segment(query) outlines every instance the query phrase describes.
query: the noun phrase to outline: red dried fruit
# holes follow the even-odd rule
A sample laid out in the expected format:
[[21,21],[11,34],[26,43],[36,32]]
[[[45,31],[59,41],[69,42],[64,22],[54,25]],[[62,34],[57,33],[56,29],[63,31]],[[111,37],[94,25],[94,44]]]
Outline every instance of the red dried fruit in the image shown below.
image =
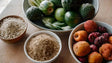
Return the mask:
[[96,45],[93,44],[91,45],[90,46],[92,52],[97,51],[98,51],[98,47],[97,49]]
[[94,43],[95,38],[99,37],[100,36],[102,35],[98,32],[93,32],[89,34],[88,38],[89,42]]
[[87,63],[87,57],[78,57],[79,61],[82,63]]
[[94,44],[98,47],[100,47],[104,42],[105,44],[105,37],[103,36],[99,36],[101,37],[97,37],[94,42]]
[[105,37],[105,42],[108,42],[109,40],[109,33],[104,33],[101,35]]
[[112,36],[112,33],[110,33],[109,36]]
[[97,31],[98,27],[96,23],[92,20],[89,20],[85,22],[84,25],[85,30],[90,33],[93,32]]
[[107,38],[109,38],[110,33],[109,35],[109,33],[104,33],[101,35]]
[[105,27],[99,26],[98,29],[99,32],[103,33],[107,32],[107,29]]

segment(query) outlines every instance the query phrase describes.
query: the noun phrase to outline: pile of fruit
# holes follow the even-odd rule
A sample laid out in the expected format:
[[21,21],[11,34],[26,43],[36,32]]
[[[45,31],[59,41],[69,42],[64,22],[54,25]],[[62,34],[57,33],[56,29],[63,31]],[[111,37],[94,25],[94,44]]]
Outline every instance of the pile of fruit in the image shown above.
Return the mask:
[[81,1],[83,0],[29,0],[30,2],[30,4],[34,5],[32,6],[31,7],[27,9],[26,14],[29,20],[33,21],[34,22],[38,21],[37,22],[37,23],[40,22],[38,23],[42,22],[42,24],[46,27],[50,29],[61,30],[67,30],[72,28],[75,27],[75,26],[83,21],[90,19],[92,19],[94,17],[95,13],[95,9],[93,5],[87,0]]
[[80,61],[83,63],[101,63],[105,62],[104,63],[108,61],[111,61],[112,59],[112,34],[108,33],[107,29],[106,28],[102,26],[98,26],[94,21],[90,20],[86,21],[84,24],[84,28],[83,30],[79,30],[76,32],[74,32],[73,37],[74,41],[73,46],[73,51],[76,56],[79,60]]

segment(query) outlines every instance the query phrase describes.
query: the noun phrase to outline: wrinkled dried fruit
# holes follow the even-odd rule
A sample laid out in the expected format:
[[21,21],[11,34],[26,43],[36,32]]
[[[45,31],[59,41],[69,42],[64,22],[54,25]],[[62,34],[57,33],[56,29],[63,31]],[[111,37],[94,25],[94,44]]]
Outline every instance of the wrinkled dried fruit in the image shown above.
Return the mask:
[[99,37],[101,34],[98,32],[93,32],[89,34],[88,38],[89,42],[94,43],[95,38]]
[[109,36],[112,36],[112,33],[110,33]]
[[91,45],[90,46],[92,53],[94,51],[98,51],[98,48],[93,44]]
[[101,35],[107,38],[109,38],[110,33],[109,35],[109,33],[104,33]]
[[112,44],[106,43],[107,44],[103,44],[99,49],[100,54],[101,53],[105,60],[112,60]]
[[77,42],[77,43],[73,45],[73,52],[74,52],[76,56],[81,56],[79,57],[85,56],[89,53],[91,49],[90,50],[90,46],[88,42],[84,41],[81,41]]
[[79,61],[83,63],[87,63],[87,57],[78,57]]
[[98,29],[99,32],[103,33],[107,32],[107,29],[105,27],[99,26]]
[[109,40],[109,33],[104,33],[101,35],[105,37],[105,42],[108,42]]
[[74,40],[77,41],[86,41],[88,37],[88,33],[84,30],[80,30],[76,32],[75,31],[73,38],[74,36]]
[[104,36],[99,36],[101,37],[97,37],[94,42],[94,44],[98,47],[99,47],[104,43],[106,43],[105,38]]
[[102,55],[100,53],[96,52],[92,52],[89,56],[88,58],[88,62],[91,63],[102,63],[103,59]]

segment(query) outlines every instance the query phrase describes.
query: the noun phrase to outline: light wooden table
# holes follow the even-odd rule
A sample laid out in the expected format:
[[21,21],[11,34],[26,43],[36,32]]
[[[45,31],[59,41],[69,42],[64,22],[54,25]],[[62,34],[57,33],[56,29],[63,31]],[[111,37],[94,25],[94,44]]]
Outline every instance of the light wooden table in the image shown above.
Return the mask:
[[[8,2],[9,4],[11,0],[0,0],[0,15],[1,13],[5,8],[8,4]],[[6,4],[6,2],[7,2],[7,3]]]
[[[25,55],[23,50],[24,42],[29,35],[35,32],[36,32],[40,31],[40,29],[35,27],[31,24],[29,23],[24,14],[22,8],[22,4],[23,0],[12,0],[10,3],[2,13],[1,12],[0,18],[1,20],[1,18],[6,16],[9,15],[18,15],[24,18],[25,20],[28,24],[28,29],[24,38],[17,43],[15,44],[8,44],[4,42],[1,40],[0,41],[0,63],[32,63]],[[105,22],[107,23],[111,25],[112,25],[112,0],[99,0],[100,2],[100,6],[99,11],[95,18],[92,20]],[[63,46],[62,51],[58,59],[52,63],[76,63],[74,59],[72,57],[69,51],[68,46],[68,38],[69,34],[60,34],[59,37],[61,38]]]

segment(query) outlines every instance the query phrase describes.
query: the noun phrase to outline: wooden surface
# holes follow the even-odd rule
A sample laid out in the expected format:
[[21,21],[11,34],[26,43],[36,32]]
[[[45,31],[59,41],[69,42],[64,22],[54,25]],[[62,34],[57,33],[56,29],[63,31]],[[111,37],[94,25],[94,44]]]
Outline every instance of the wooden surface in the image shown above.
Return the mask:
[[[24,14],[22,8],[22,4],[23,0],[12,0],[10,3],[2,13],[1,12],[0,18],[1,20],[1,18],[6,16],[9,15],[18,15],[24,18],[25,20],[28,24],[28,29],[24,38],[17,43],[15,44],[8,44],[1,40],[0,41],[0,63],[33,63],[25,56],[23,48],[24,44],[24,42],[31,33],[32,35],[32,33],[40,31],[40,29],[35,27],[31,24],[29,23]],[[100,6],[99,11],[95,18],[93,19],[96,21],[100,21],[105,22],[111,25],[112,25],[112,0],[99,0],[100,2]],[[68,39],[69,33],[67,34],[61,34],[63,33],[59,34],[60,39],[61,38],[63,46],[62,49],[62,51],[58,59],[55,59],[57,60],[52,63],[76,63],[74,59],[72,57],[69,51],[68,46]]]

